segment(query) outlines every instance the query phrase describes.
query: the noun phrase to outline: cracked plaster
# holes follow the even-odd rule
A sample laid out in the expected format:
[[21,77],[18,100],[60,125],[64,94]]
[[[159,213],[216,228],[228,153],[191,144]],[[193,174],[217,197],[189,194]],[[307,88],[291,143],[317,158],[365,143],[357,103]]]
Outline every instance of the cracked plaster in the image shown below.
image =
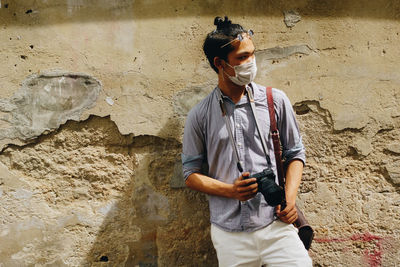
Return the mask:
[[0,99],[1,120],[3,121],[0,131],[0,145],[3,146],[8,143],[12,143],[18,140],[25,142],[29,141],[39,136],[45,132],[54,130],[69,120],[79,120],[84,111],[94,106],[101,89],[101,83],[96,79],[85,74],[58,71],[54,72],[46,72],[29,76],[22,84],[21,88],[9,99]]
[[[83,118],[92,114],[107,118],[92,116],[86,121],[68,122],[53,133],[38,136],[36,144],[20,147],[11,145],[0,155],[5,169],[0,168],[0,194],[3,225],[10,231],[3,236],[2,263],[6,265],[52,264],[57,266],[147,264],[171,266],[216,266],[215,255],[209,240],[207,206],[204,196],[182,188],[178,157],[182,124],[188,110],[215,86],[215,75],[200,52],[205,33],[214,29],[209,11],[223,13],[228,5],[220,5],[215,1],[197,2],[189,1],[165,3],[161,1],[134,2],[130,1],[63,1],[51,2],[19,1],[0,11],[5,22],[0,39],[3,62],[1,75],[3,114],[9,114],[8,121],[2,121],[0,126],[8,129],[23,122],[11,121],[14,103],[5,102],[28,73],[51,68],[80,71],[98,77],[103,85],[104,95],[89,109],[83,107]],[[332,3],[313,1],[275,2],[265,6],[250,1],[239,9],[229,2],[231,18],[256,32],[255,39],[259,69],[257,82],[283,89],[295,105],[307,149],[308,159],[298,201],[316,230],[319,241],[313,244],[313,260],[321,266],[360,265],[370,253],[376,252],[383,267],[398,264],[399,255],[398,230],[399,215],[398,172],[398,149],[395,144],[399,141],[400,77],[398,71],[399,43],[397,4],[393,1],[364,2],[364,5],[342,1]],[[391,246],[385,247],[373,242],[348,241],[335,243],[340,238],[344,239],[369,230]],[[282,20],[282,10],[297,9],[302,15],[301,23],[289,29]],[[57,125],[45,120],[34,120],[39,125]],[[382,7],[379,13],[370,5]],[[60,105],[63,110],[67,102],[61,101]],[[159,137],[172,136],[174,141]],[[27,122],[30,114],[22,116]],[[24,227],[27,231],[15,231]]]

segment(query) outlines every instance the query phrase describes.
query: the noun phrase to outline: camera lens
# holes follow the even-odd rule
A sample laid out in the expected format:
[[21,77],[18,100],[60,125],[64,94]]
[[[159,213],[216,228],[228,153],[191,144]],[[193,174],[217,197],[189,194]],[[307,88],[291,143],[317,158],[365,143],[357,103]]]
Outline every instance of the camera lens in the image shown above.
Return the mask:
[[280,187],[274,182],[267,179],[263,179],[260,183],[259,186],[260,186],[259,190],[263,195],[268,205],[272,206],[276,206],[282,203],[284,197],[284,193],[282,188]]

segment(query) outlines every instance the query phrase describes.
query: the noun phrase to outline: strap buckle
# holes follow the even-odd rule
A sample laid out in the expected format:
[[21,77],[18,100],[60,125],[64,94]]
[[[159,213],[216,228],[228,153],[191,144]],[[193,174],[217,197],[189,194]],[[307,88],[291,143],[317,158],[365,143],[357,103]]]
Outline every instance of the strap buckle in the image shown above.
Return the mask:
[[272,130],[270,131],[271,135],[275,135],[279,136],[279,131],[277,128],[276,130]]

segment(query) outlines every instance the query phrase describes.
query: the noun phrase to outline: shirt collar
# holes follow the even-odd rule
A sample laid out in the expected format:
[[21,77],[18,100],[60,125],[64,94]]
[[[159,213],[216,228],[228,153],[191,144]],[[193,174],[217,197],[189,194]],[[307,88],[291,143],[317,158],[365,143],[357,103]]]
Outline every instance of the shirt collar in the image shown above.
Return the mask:
[[[247,89],[250,89],[254,98],[255,93],[254,92],[254,86],[256,86],[253,82],[247,85],[246,86],[244,97],[241,98],[236,104],[236,105],[243,104],[248,102],[247,95]],[[224,101],[227,100],[233,103],[232,99],[229,97],[223,94],[223,93],[220,87],[218,86],[217,85],[216,90],[220,91],[217,94],[217,98],[219,101],[219,96],[221,96]]]

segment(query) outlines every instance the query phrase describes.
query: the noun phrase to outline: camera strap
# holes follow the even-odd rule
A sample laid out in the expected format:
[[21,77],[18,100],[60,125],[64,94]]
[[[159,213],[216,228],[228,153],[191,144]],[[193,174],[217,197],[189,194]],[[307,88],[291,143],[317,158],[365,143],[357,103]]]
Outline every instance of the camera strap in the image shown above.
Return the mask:
[[276,165],[278,176],[279,185],[283,187],[284,187],[285,183],[284,171],[282,162],[281,157],[281,149],[280,138],[275,115],[274,103],[273,102],[272,87],[267,87],[266,90],[268,107],[270,120],[271,134],[273,142],[275,158],[276,160]]
[[[236,143],[234,139],[232,131],[232,127],[225,108],[224,102],[222,96],[221,89],[217,90],[218,94],[218,99],[222,113],[223,116],[225,120],[229,137],[232,147],[234,151],[234,155],[237,162],[238,171],[243,172],[242,162],[240,161]],[[255,110],[255,107],[254,98],[251,90],[246,86],[247,97],[249,101],[251,110],[254,118],[257,131],[260,139],[264,154],[265,154],[267,162],[269,167],[272,168],[272,166],[270,158],[267,153],[265,141],[260,131],[258,122]]]
[[224,117],[228,133],[231,144],[234,151],[234,155],[237,163],[237,167],[240,173],[241,173],[243,172],[243,168],[240,160],[236,144],[233,137],[232,128],[229,118],[228,118],[224,103],[222,96],[221,90],[218,87],[217,93],[218,91],[218,99],[222,114],[223,118]]
[[[272,137],[274,146],[274,150],[276,161],[278,175],[279,185],[284,188],[285,182],[285,178],[283,165],[281,157],[281,149],[279,133],[277,126],[273,101],[272,88],[267,86],[266,90],[268,107],[270,116],[271,132]],[[296,206],[298,217],[294,224],[298,229],[298,233],[299,237],[307,250],[309,250],[314,236],[314,231],[308,222],[303,212]],[[281,206],[281,210],[285,207]]]

